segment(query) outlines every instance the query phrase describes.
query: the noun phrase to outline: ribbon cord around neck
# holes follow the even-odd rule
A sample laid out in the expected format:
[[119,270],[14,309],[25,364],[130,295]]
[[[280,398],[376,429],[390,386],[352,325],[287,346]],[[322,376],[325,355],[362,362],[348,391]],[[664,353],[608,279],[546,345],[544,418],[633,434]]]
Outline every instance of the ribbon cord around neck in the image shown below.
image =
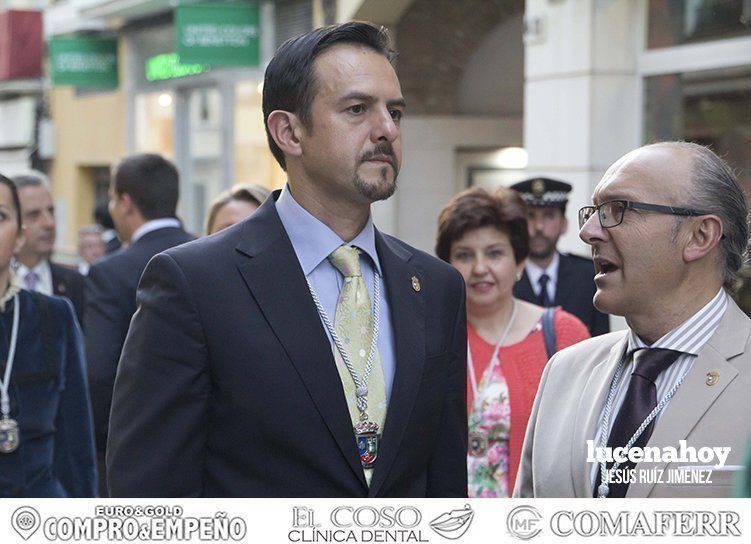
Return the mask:
[[3,379],[0,383],[0,410],[2,417],[0,420],[0,453],[12,453],[17,449],[20,441],[20,435],[17,422],[10,418],[10,402],[9,389],[10,381],[16,350],[18,335],[20,315],[20,304],[18,294],[15,294],[13,300],[14,308],[12,329],[7,360]]
[[[600,447],[602,452],[607,446],[607,441],[609,433],[610,419],[614,399],[622,373],[626,365],[625,360],[622,360],[612,380],[605,408],[603,419],[600,430]],[[626,455],[638,438],[663,409],[676,393],[685,378],[686,373],[684,373],[650,413],[636,430],[625,446],[624,449]],[[610,491],[608,483],[619,467],[621,463],[616,461],[608,471],[606,461],[600,461],[600,475],[601,483],[598,488],[598,498],[607,498]]]
[[315,305],[321,318],[329,332],[356,387],[357,406],[363,421],[368,420],[367,409],[367,384],[371,372],[376,351],[379,326],[380,304],[380,276],[375,270],[374,281],[374,300],[372,310],[373,331],[365,370],[362,379],[359,378],[340,339],[323,306],[309,281],[308,286]]
[[[498,363],[498,355],[501,347],[507,338],[515,321],[517,309],[517,302],[513,299],[513,306],[511,316],[499,340],[495,346],[490,359],[490,363],[488,368],[484,374],[490,376],[494,370]],[[478,397],[479,389],[470,348],[467,346],[467,359],[468,371],[473,392],[473,401],[476,410],[478,407]]]

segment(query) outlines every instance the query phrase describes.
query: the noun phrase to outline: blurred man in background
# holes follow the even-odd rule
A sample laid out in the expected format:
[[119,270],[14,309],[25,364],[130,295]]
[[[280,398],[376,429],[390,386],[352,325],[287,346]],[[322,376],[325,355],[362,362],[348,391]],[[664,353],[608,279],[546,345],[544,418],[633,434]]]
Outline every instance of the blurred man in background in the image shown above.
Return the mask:
[[78,253],[80,260],[78,267],[79,274],[86,276],[91,266],[100,260],[105,255],[106,249],[106,245],[102,237],[102,228],[98,225],[88,225],[79,229],[78,236]]
[[[110,212],[120,238],[128,247],[110,255],[91,267],[86,281],[86,294],[87,308],[85,340],[98,457],[100,462],[100,482],[104,482],[104,455],[106,444],[113,387],[121,350],[127,334],[131,318],[136,310],[136,289],[141,275],[149,260],[157,253],[193,239],[182,227],[175,214],[179,195],[179,179],[177,170],[173,164],[161,156],[152,154],[140,154],[125,158],[116,168],[110,188]],[[99,493],[106,497],[106,488],[102,486]]]
[[593,298],[595,291],[593,261],[588,258],[562,253],[557,250],[558,239],[567,231],[568,223],[565,214],[569,194],[572,188],[571,184],[548,178],[533,178],[514,184],[510,188],[520,193],[527,206],[527,217],[530,239],[530,253],[526,261],[525,270],[521,279],[514,288],[514,296],[544,307],[559,306],[578,317],[588,328],[592,336],[609,332],[609,318],[594,307]]
[[25,242],[16,256],[17,269],[22,285],[25,289],[48,295],[58,295],[66,297],[72,301],[79,323],[82,323],[84,307],[84,278],[74,269],[50,261],[55,245],[56,237],[55,208],[49,184],[44,175],[37,172],[14,176],[12,180],[17,187],[22,211],[22,219],[26,232]]
[[102,238],[106,246],[106,254],[111,253],[121,248],[121,243],[108,208],[108,203],[102,203],[97,205],[94,211],[95,222],[102,227]]

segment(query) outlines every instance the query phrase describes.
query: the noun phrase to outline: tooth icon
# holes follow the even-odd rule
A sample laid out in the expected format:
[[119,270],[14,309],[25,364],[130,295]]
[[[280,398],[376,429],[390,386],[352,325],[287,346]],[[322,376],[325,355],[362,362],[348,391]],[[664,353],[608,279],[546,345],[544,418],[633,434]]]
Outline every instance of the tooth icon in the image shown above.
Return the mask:
[[11,518],[11,524],[14,529],[24,540],[28,540],[38,529],[40,525],[40,515],[33,507],[19,507],[13,514]]
[[475,514],[470,505],[468,504],[462,509],[458,509],[447,512],[439,516],[430,522],[430,527],[438,534],[446,539],[455,540],[461,537],[466,533],[470,526]]

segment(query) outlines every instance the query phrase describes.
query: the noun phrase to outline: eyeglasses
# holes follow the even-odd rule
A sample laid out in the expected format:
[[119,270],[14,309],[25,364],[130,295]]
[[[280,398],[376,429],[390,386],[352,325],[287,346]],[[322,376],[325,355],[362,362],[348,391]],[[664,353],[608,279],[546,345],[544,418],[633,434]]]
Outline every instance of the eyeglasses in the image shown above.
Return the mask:
[[708,213],[691,209],[644,203],[626,200],[612,200],[603,203],[597,206],[585,206],[580,209],[578,215],[580,230],[596,211],[602,228],[612,228],[621,225],[626,209],[639,209],[659,213],[686,217],[708,215]]

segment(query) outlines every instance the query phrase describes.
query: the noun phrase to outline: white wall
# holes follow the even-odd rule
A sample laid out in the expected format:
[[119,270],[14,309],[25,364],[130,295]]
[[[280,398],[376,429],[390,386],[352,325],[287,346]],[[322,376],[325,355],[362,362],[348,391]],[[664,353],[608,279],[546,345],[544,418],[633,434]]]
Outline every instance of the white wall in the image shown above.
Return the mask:
[[402,124],[402,136],[404,153],[402,167],[398,180],[398,192],[388,201],[377,204],[374,208],[374,220],[380,229],[391,234],[420,249],[433,253],[438,213],[444,204],[457,193],[456,166],[456,150],[461,149],[488,149],[510,146],[519,146],[522,140],[522,118],[437,116],[405,118]]
[[[525,36],[525,83],[524,146],[529,154],[529,175],[545,175],[566,180],[573,185],[568,211],[569,230],[558,245],[562,250],[587,255],[590,249],[578,238],[576,214],[579,207],[589,203],[592,191],[609,165],[626,152],[641,145],[641,85],[637,64],[643,41],[643,1],[568,0],[564,2],[551,2],[547,0],[526,0],[525,16],[529,28],[537,28],[538,32]],[[624,328],[625,322],[621,317],[611,317],[611,329]]]
[[529,175],[545,175],[568,181],[574,186],[567,215],[571,227],[561,241],[560,246],[564,251],[586,254],[589,248],[578,239],[575,210],[589,202],[592,191],[609,165],[622,155],[641,144],[640,80],[636,70],[641,41],[641,2],[606,2],[594,0],[571,0],[553,3],[543,0],[527,0],[525,13],[528,23],[536,22],[541,31],[536,36],[526,36],[524,145],[529,154]]

